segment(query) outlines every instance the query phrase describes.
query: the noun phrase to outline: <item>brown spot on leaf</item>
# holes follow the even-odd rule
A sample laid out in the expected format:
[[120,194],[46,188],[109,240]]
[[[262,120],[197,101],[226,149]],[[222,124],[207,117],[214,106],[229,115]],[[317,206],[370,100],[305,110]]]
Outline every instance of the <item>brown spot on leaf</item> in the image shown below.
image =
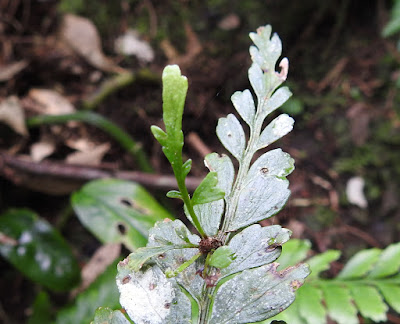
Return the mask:
[[122,280],[122,284],[126,284],[130,281],[131,277],[129,275],[125,276]]

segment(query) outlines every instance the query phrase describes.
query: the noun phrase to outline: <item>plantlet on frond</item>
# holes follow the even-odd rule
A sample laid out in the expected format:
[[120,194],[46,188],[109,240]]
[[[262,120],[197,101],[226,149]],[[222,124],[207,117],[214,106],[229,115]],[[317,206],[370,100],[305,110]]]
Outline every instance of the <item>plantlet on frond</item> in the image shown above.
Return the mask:
[[[210,171],[191,197],[185,185],[185,179],[191,168],[191,160],[184,162],[182,156],[183,138],[182,127],[182,115],[188,85],[186,77],[182,76],[178,65],[167,66],[163,73],[163,112],[165,131],[153,125],[151,129],[171,165],[177,180],[179,191],[169,191],[168,197],[182,199],[185,213],[200,235],[194,234],[179,220],[158,222],[149,232],[147,246],[136,250],[118,265],[117,282],[121,297],[120,301],[129,316],[136,324],[147,323],[155,324],[170,323],[250,323],[264,320],[277,314],[289,306],[295,298],[295,292],[309,274],[308,265],[301,264],[279,271],[278,264],[273,262],[280,256],[282,245],[289,240],[291,232],[277,225],[262,227],[256,223],[274,215],[284,206],[290,194],[287,177],[294,169],[294,160],[280,149],[274,149],[263,154],[252,164],[254,154],[282,137],[292,130],[294,120],[286,114],[281,114],[263,128],[264,120],[291,96],[289,88],[280,86],[286,79],[288,71],[288,61],[285,57],[279,62],[280,72],[275,70],[283,47],[279,38],[275,33],[271,38],[271,28],[268,24],[250,35],[255,45],[250,47],[250,54],[253,62],[249,70],[249,79],[256,97],[256,103],[250,90],[238,91],[231,96],[234,107],[250,129],[247,140],[241,123],[233,113],[219,120],[216,132],[221,142],[237,161],[239,166],[237,173],[229,156],[213,153],[206,156],[205,163]],[[102,314],[109,314],[110,318],[118,315],[104,309]]]

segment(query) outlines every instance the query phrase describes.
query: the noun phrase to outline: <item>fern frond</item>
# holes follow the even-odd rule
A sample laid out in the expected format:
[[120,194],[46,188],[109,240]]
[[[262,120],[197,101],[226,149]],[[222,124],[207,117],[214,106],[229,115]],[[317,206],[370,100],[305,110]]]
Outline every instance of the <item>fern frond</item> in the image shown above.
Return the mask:
[[271,323],[275,320],[284,321],[291,324],[322,324],[327,323],[327,317],[339,324],[355,324],[359,323],[358,315],[375,322],[386,321],[389,307],[400,314],[400,242],[390,245],[383,250],[375,248],[362,250],[355,254],[345,265],[338,275],[332,279],[327,279],[320,275],[330,268],[330,263],[339,259],[341,253],[337,250],[329,250],[321,254],[316,255],[306,260],[306,255],[310,250],[310,242],[294,239],[286,243],[281,256],[277,261],[281,264],[280,267],[285,267],[293,264],[293,257],[297,255],[296,262],[305,261],[309,264],[312,272],[302,287],[298,290],[295,302],[287,309],[278,315],[263,322],[263,324]]

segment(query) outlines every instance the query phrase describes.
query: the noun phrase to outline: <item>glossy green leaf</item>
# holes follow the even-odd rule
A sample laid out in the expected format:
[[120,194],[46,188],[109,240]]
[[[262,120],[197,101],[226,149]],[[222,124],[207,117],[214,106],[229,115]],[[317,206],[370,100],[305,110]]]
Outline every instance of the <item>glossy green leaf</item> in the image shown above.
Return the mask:
[[244,121],[251,127],[252,127],[254,123],[255,111],[255,106],[253,97],[251,93],[247,88],[246,90],[242,91],[244,92],[238,91],[236,92],[232,95],[231,100],[234,106]]
[[148,267],[136,272],[132,271],[126,262],[121,262],[118,267],[117,283],[120,294],[120,302],[131,319],[138,324],[144,323],[149,324],[180,323],[189,323],[191,316],[191,304],[189,299],[181,290],[176,283],[174,278],[168,279],[160,269],[156,266]]
[[373,321],[377,322],[386,320],[386,313],[388,309],[387,305],[383,301],[381,296],[376,288],[366,285],[354,284],[349,285],[353,299],[359,311],[363,317],[372,319]]
[[58,232],[46,221],[40,218],[30,210],[24,209],[14,209],[3,213],[0,217],[0,233],[8,238],[9,243],[4,243],[0,244],[0,254],[22,273],[32,280],[52,290],[59,291],[68,290],[75,286],[79,281],[80,277],[80,270],[76,260],[72,253],[71,249]]
[[286,114],[281,114],[270,123],[262,132],[258,141],[257,148],[259,149],[264,148],[276,141],[290,132],[293,128],[294,120]]
[[390,244],[387,248],[383,250],[377,262],[374,267],[368,275],[369,278],[381,278],[389,276],[398,273],[400,269],[400,242],[395,244]]
[[210,259],[209,260],[209,265],[217,268],[222,269],[226,268],[231,264],[235,257],[235,253],[232,251],[230,247],[226,246],[221,246],[212,254]]
[[284,244],[281,256],[276,260],[280,265],[278,269],[280,270],[293,265],[297,264],[297,263],[305,260],[307,255],[311,248],[311,243],[307,240],[291,239],[285,244]]
[[89,323],[93,318],[94,312],[98,307],[103,306],[111,307],[113,309],[121,307],[118,301],[119,295],[118,289],[116,285],[115,278],[117,274],[117,262],[113,262],[105,271],[105,272],[98,277],[84,292],[80,293],[76,299],[72,304],[65,307],[59,312],[55,323],[58,324],[85,323]]
[[230,114],[226,117],[220,118],[216,129],[217,135],[221,142],[224,146],[237,160],[241,161],[242,157],[244,153],[246,141],[244,132],[242,127],[238,119],[232,114]]
[[215,201],[224,198],[225,194],[221,189],[217,186],[218,182],[217,172],[209,172],[197,188],[194,193],[192,199],[192,204],[194,205],[203,204]]
[[51,317],[52,313],[52,305],[50,301],[49,296],[45,291],[41,291],[36,297],[32,307],[32,314],[29,318],[27,324],[36,324],[51,323],[52,319]]
[[264,265],[275,261],[279,256],[281,252],[281,245],[282,245],[289,240],[291,233],[289,230],[282,228],[278,225],[263,227],[257,224],[255,224],[246,228],[231,239],[228,245],[235,255],[235,258],[230,266],[221,270],[222,278],[229,275],[248,269]]
[[320,274],[322,272],[329,269],[330,265],[331,262],[335,261],[339,258],[341,254],[340,251],[334,250],[329,250],[325,252],[317,255],[307,260],[307,262],[309,265],[312,272],[308,278],[308,280],[310,280],[314,278],[317,278]]
[[374,249],[363,250],[357,253],[347,262],[345,266],[338,275],[337,278],[342,279],[349,279],[358,278],[363,276],[367,274],[377,262],[382,250],[374,248]]
[[90,182],[73,194],[71,199],[72,205],[81,223],[103,243],[123,243],[128,248],[132,250],[146,244],[149,229],[153,226],[155,222],[163,219],[172,217],[145,189],[138,184],[126,181],[114,179],[102,179]]
[[91,324],[129,324],[131,323],[125,316],[122,312],[118,310],[114,311],[110,308],[106,307],[100,307],[96,310],[94,320]]
[[388,283],[380,282],[382,283],[377,283],[377,286],[379,290],[385,299],[388,304],[398,313],[400,313],[400,282],[396,285],[392,283]]
[[322,304],[322,294],[320,290],[310,285],[305,285],[298,290],[296,298],[298,299],[298,306],[300,315],[310,324],[322,324],[327,323],[326,318],[326,313],[325,309]]
[[359,322],[357,315],[357,311],[356,307],[352,304],[352,298],[348,289],[344,286],[337,283],[333,282],[331,283],[325,283],[320,286],[322,290],[329,317],[334,320],[339,324],[358,324]]
[[295,289],[301,286],[305,278],[309,273],[309,269],[307,265],[302,264],[295,267],[289,268],[281,272],[276,272],[277,264],[273,263],[257,268],[243,271],[220,286],[215,296],[211,318],[209,322],[211,324],[230,323],[228,324],[241,323],[250,323],[264,320],[275,315],[290,305],[293,301],[295,297]]

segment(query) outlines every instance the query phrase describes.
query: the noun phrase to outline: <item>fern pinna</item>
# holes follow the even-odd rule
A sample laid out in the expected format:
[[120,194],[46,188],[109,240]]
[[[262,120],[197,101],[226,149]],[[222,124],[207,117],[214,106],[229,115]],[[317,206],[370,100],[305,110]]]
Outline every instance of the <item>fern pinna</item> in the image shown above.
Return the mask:
[[335,278],[329,279],[323,277],[322,272],[329,269],[330,263],[337,260],[342,253],[337,250],[330,250],[312,257],[306,260],[306,256],[310,249],[310,242],[302,240],[292,240],[287,243],[278,263],[285,267],[300,261],[306,261],[310,266],[312,272],[305,283],[298,291],[295,302],[288,309],[263,323],[268,324],[275,320],[279,320],[292,324],[322,324],[327,323],[329,318],[340,324],[360,324],[359,316],[376,322],[387,321],[387,314],[390,305],[393,311],[400,313],[400,243],[391,244],[383,250],[375,248],[362,250],[355,254],[345,265]]

